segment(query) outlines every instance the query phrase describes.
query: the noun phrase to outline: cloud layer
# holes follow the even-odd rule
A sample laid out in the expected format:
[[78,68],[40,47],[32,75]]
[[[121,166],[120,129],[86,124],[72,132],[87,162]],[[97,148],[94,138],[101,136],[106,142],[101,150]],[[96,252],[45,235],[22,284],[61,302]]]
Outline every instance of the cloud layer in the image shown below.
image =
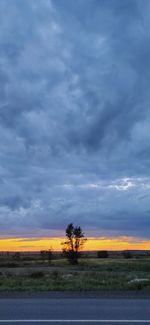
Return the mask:
[[68,0],[37,0],[1,0],[0,5],[0,172],[1,193],[0,198],[0,218],[1,236],[29,236],[60,235],[68,222],[72,221],[83,226],[87,233],[97,236],[132,236],[148,238],[150,231],[150,167],[150,94],[149,90],[150,74],[149,58],[150,52],[150,4],[149,0],[127,0],[123,2],[119,0],[84,0],[80,1]]

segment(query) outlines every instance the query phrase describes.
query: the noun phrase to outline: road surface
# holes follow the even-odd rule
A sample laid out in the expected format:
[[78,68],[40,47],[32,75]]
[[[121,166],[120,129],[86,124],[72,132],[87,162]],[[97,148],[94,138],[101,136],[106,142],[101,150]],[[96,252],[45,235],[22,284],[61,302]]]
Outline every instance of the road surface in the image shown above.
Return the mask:
[[150,298],[146,297],[147,298],[116,298],[88,297],[78,294],[78,297],[55,297],[35,296],[17,297],[17,295],[8,297],[4,296],[0,297],[0,324],[23,324],[32,325],[52,324],[50,325],[73,324],[83,325],[90,324],[111,324],[133,324],[150,324]]

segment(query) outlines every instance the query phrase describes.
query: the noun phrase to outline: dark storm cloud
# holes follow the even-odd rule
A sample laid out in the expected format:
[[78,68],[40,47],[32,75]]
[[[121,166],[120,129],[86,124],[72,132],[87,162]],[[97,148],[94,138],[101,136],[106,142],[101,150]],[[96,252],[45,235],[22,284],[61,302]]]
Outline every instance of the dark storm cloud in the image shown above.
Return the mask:
[[92,235],[125,235],[149,238],[150,220],[149,216],[150,172],[149,166],[150,154],[150,95],[149,91],[150,71],[149,61],[150,49],[150,38],[149,34],[150,22],[150,0],[111,1],[91,0],[76,1],[72,0],[42,0],[38,1],[30,0],[1,0],[0,5],[0,169],[1,194],[0,199],[0,217],[1,235],[39,236],[59,234],[69,221],[73,221],[83,226]]

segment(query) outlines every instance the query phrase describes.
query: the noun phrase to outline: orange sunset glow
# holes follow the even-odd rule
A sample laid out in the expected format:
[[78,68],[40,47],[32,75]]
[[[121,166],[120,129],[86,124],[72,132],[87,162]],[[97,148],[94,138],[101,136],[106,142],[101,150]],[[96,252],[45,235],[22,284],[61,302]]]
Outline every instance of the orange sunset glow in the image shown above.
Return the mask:
[[[61,251],[62,247],[61,244],[64,240],[64,238],[10,238],[0,239],[0,251],[38,251],[51,248],[55,251]],[[127,250],[125,249],[134,250],[150,250],[150,241],[142,240],[144,241],[137,240],[133,238],[123,237],[117,237],[115,238],[89,238],[85,244],[84,249],[85,250],[89,251],[96,250]]]

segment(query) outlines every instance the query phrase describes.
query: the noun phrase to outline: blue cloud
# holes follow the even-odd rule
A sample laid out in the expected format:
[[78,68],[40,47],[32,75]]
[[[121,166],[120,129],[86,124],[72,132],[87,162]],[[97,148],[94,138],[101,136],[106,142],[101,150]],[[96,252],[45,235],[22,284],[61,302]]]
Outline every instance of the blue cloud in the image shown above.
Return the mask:
[[150,148],[150,115],[149,106],[150,102],[149,87],[150,74],[149,59],[150,46],[149,35],[149,16],[150,4],[148,0],[137,0],[121,2],[120,0],[105,1],[97,0],[92,1],[88,0],[78,1],[70,0],[54,1],[46,0],[38,2],[31,0],[18,1],[2,0],[0,4],[0,163],[0,182],[1,186],[0,213],[1,235],[15,235],[34,236],[60,233],[70,221],[81,224],[89,233],[111,235],[125,235],[149,238],[149,211],[150,174],[149,170]]

